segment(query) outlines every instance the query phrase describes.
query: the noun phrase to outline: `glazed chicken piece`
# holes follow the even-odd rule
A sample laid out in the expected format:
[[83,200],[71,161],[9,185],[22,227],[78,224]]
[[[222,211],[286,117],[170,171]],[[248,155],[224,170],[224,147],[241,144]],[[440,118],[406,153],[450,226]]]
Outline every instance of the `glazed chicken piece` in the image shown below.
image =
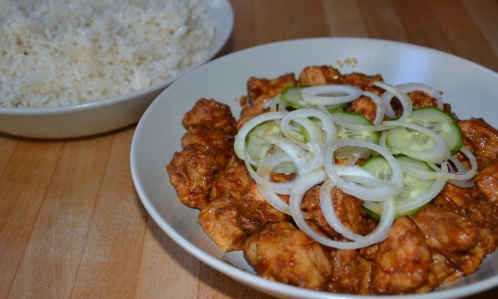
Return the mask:
[[208,198],[214,179],[214,175],[225,167],[229,157],[233,151],[234,134],[236,134],[236,125],[235,120],[231,113],[230,108],[226,105],[213,100],[199,99],[192,109],[185,114],[182,123],[188,131],[182,138],[182,143],[183,151],[175,153],[172,159],[166,168],[170,177],[170,181],[175,188],[181,202],[190,207],[197,208],[203,208],[208,202]]
[[336,69],[330,66],[323,65],[321,66],[311,66],[307,67],[300,73],[299,78],[300,85],[308,86],[312,86],[330,84],[339,84],[341,76],[340,72]]
[[412,104],[413,108],[430,107],[436,107],[437,109],[437,99],[433,98],[424,92],[416,90],[411,92],[407,95],[410,97]]
[[483,194],[487,201],[495,205],[498,205],[498,160],[496,160],[493,162],[475,176],[474,181],[478,190]]
[[327,256],[327,252],[314,240],[303,232],[297,229],[291,224],[287,222],[280,222],[266,226],[261,232],[253,233],[242,248],[246,259],[254,268],[261,277],[271,280],[309,289],[322,290],[326,289],[331,270],[331,266]]
[[248,102],[249,105],[252,105],[256,102],[265,100],[276,96],[282,92],[286,87],[293,86],[297,86],[297,81],[293,73],[289,73],[280,76],[274,79],[259,78],[253,77],[249,78],[247,82]]
[[498,159],[498,130],[494,128],[487,123],[481,118],[474,118],[467,120],[459,120],[458,124],[462,130],[463,136],[469,139],[473,144],[475,149],[474,153],[485,156],[493,160]]
[[498,206],[487,201],[482,194],[478,191],[476,187],[468,188],[461,188],[447,183],[440,193],[428,206],[432,206],[442,208],[469,219],[478,228],[479,234],[479,238],[476,247],[482,248],[483,251],[489,254],[495,251],[497,247],[498,233]]
[[186,113],[181,124],[187,129],[199,126],[211,129],[218,129],[234,136],[237,133],[235,120],[228,105],[218,102],[213,99],[208,100],[206,99],[199,99],[196,103],[192,110]]
[[[367,235],[376,227],[377,221],[367,216],[364,210],[362,209],[363,201],[360,200],[344,192],[338,188],[333,188],[334,208],[336,214],[343,224],[346,227],[354,233],[362,235]],[[326,221],[321,210],[319,200],[319,186],[318,186],[311,189],[306,192],[300,209],[308,214],[306,220],[313,223],[326,233],[332,238],[338,240],[346,240],[343,236],[335,231]]]
[[359,98],[351,102],[351,104],[344,110],[348,112],[353,112],[362,114],[368,119],[371,121],[374,121],[376,116],[377,108],[377,107],[373,101],[368,97],[364,96],[360,96]]
[[437,280],[439,285],[441,284],[448,283],[462,277],[464,273],[458,270],[458,266],[453,263],[445,256],[436,249],[431,249],[431,252],[433,260],[433,266],[435,274]]
[[380,243],[378,250],[373,262],[372,275],[372,291],[377,294],[399,294],[422,293],[432,290],[437,284],[436,279],[432,265],[432,258],[430,250],[425,241],[424,235],[410,217],[406,216],[402,216],[395,221],[389,232],[387,239]]
[[201,225],[203,228],[205,233],[217,244],[219,248],[225,252],[237,250],[241,250],[243,245],[249,236],[248,234],[239,228],[236,217],[237,213],[237,206],[233,204],[234,197],[233,199],[229,193],[212,201],[201,210],[198,217]]
[[215,172],[221,168],[219,164],[207,151],[205,147],[200,144],[196,143],[187,146],[183,151],[175,153],[170,163],[166,167],[169,175],[171,183],[176,189],[179,200],[184,204],[193,208],[203,208],[208,202],[208,195],[211,189],[214,178]]
[[254,117],[263,113],[269,109],[263,109],[263,105],[266,100],[276,96],[282,92],[287,87],[298,85],[293,73],[289,73],[278,77],[279,78],[271,79],[251,77],[247,82],[247,91],[248,95],[246,101],[247,105],[243,107],[240,118],[237,123],[237,129],[239,129],[248,121]]
[[234,154],[233,146],[234,140],[234,136],[224,131],[217,129],[208,128],[200,126],[195,126],[189,128],[186,134],[181,138],[182,147],[185,148],[189,145],[197,143],[205,147],[207,154],[214,158],[214,160],[218,162],[221,169],[227,164],[227,160]]
[[377,81],[383,81],[382,76],[379,74],[370,76],[360,73],[352,72],[354,73],[344,74],[340,80],[340,84],[349,85],[355,86],[362,90],[372,92],[378,95],[381,95],[383,91],[382,89],[372,84]]
[[468,251],[476,245],[478,240],[478,230],[474,224],[467,217],[461,216],[445,209],[436,207],[428,206],[418,211],[412,218],[424,234],[426,238],[426,243],[431,247],[437,249],[446,256],[449,257],[455,252],[461,252]]
[[479,266],[485,254],[483,248],[478,246],[479,235],[479,231],[475,224],[467,217],[462,216],[442,208],[429,206],[420,210],[413,216],[413,220],[425,235],[427,244],[431,249],[435,249],[444,255],[450,261],[456,265],[457,271],[461,271],[465,275],[469,275],[475,272]]
[[215,176],[212,188],[209,195],[211,201],[227,193],[229,193],[234,199],[239,199],[246,188],[253,180],[248,171],[246,167],[244,162],[235,155],[233,155],[230,159],[225,169],[217,173]]
[[244,191],[241,197],[237,201],[238,208],[237,220],[238,218],[239,227],[250,234],[260,231],[266,225],[283,221],[290,221],[292,217],[275,209],[266,201],[259,191],[256,183],[253,180]]
[[327,290],[331,292],[346,294],[356,294],[367,295],[371,293],[370,286],[370,281],[372,269],[372,262],[367,260],[360,256],[356,250],[336,250],[332,251],[329,259],[332,266],[332,271],[328,285]]

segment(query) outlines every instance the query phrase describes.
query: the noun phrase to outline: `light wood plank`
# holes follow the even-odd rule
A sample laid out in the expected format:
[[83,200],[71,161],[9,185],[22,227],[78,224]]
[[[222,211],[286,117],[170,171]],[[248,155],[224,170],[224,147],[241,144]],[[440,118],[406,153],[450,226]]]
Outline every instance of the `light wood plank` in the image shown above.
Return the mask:
[[467,10],[460,1],[437,0],[426,1],[437,19],[455,54],[497,71],[498,71],[498,58],[477,25],[472,18]]
[[392,1],[376,0],[357,0],[359,9],[362,15],[369,37],[396,41],[409,42],[402,24],[391,2]]
[[326,28],[326,22],[320,0],[307,0],[305,6],[301,0],[274,0],[270,1],[262,0],[257,0],[255,6],[255,20],[254,24],[255,34],[255,43],[259,45],[267,43],[292,39],[328,36],[328,31]]
[[330,36],[355,37],[368,37],[368,32],[363,21],[362,15],[359,11],[357,0],[322,0],[322,4],[326,16],[326,20]]
[[477,1],[473,0],[462,0],[462,2],[465,7],[470,14],[473,20],[477,25],[492,48],[496,56],[498,56],[498,5],[497,1],[487,0],[481,0]]
[[138,198],[131,178],[129,158],[130,146],[134,131],[134,127],[115,134],[101,188],[97,201],[89,233],[85,241],[85,247],[71,297],[76,298],[130,298],[134,296],[146,225],[147,214]]
[[[200,274],[199,295],[198,299],[236,299],[240,298],[255,299],[259,299],[263,296],[260,292],[253,289],[232,279],[204,264],[201,264]],[[274,298],[266,295],[265,298],[272,299]]]
[[0,189],[2,193],[0,201],[0,263],[1,267],[0,276],[0,298],[7,298],[10,289],[33,228],[47,189],[57,164],[63,146],[63,142],[48,142],[26,141],[18,141],[18,143],[6,166],[0,181]]
[[392,1],[394,9],[402,25],[407,37],[407,41],[411,43],[436,49],[446,52],[452,52],[452,48],[447,39],[437,20],[434,16],[429,6],[423,1],[405,1],[396,0]]
[[256,12],[255,11],[255,0],[231,0],[232,7],[234,11],[234,25],[232,37],[232,50],[236,51],[251,47],[255,44],[255,21],[254,21]]
[[135,298],[199,298],[198,287],[197,287],[199,279],[200,261],[191,255],[178,245],[149,217],[142,254]]
[[113,136],[107,136],[66,142],[47,191],[41,208],[10,293],[10,298],[68,298],[70,294],[84,247],[93,211],[104,173]]
[[1,133],[0,134],[0,179],[10,158],[13,153],[18,141],[18,138],[8,136]]

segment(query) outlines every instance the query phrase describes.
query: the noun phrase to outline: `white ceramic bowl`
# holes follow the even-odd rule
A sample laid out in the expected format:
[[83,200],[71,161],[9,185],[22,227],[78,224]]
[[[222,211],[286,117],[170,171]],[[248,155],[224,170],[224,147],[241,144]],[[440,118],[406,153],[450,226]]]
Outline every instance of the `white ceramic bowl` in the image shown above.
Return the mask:
[[71,138],[92,135],[106,132],[127,126],[138,122],[144,112],[153,100],[170,84],[182,76],[213,58],[222,48],[229,38],[233,28],[234,16],[230,2],[226,0],[204,0],[209,9],[209,15],[216,25],[215,37],[209,54],[202,61],[177,75],[165,81],[143,89],[111,98],[83,104],[54,107],[28,108],[10,108],[0,107],[0,132],[26,137],[37,138]]
[[266,280],[255,275],[240,252],[223,253],[204,232],[196,220],[198,211],[187,207],[179,202],[174,188],[170,183],[165,167],[171,160],[175,151],[181,151],[180,137],[186,132],[180,124],[184,115],[200,97],[212,98],[230,105],[236,118],[241,110],[236,99],[246,93],[246,81],[251,76],[271,78],[290,72],[297,74],[305,67],[311,65],[327,65],[338,66],[342,73],[355,71],[370,74],[381,73],[385,81],[394,84],[413,82],[426,83],[444,92],[443,100],[452,104],[453,110],[460,118],[482,117],[498,128],[498,119],[494,116],[498,108],[498,74],[476,64],[449,54],[413,45],[370,39],[344,38],[323,38],[289,41],[260,46],[228,55],[208,63],[174,83],[153,102],[138,124],[131,147],[131,170],[136,189],[145,207],[151,216],[166,233],[182,247],[200,260],[227,275],[258,290],[283,298],[379,298],[414,299],[457,298],[480,292],[498,285],[498,252],[488,256],[475,274],[443,286],[430,293],[417,295],[366,297],[313,291]]

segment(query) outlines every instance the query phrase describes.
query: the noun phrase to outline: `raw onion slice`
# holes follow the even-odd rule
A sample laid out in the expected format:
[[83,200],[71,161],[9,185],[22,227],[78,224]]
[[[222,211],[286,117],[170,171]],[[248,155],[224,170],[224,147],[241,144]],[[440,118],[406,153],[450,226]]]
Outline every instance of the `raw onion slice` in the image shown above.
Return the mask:
[[315,105],[335,105],[343,103],[351,102],[357,98],[362,94],[362,90],[354,86],[348,85],[343,85],[333,84],[331,85],[322,85],[314,86],[302,89],[301,92],[303,98],[308,104]]
[[311,141],[307,143],[306,144],[306,145],[308,149],[308,155],[312,155],[311,156],[306,163],[303,169],[302,174],[303,175],[318,168],[323,167],[324,159],[323,153],[325,149],[325,144],[322,143],[324,142],[316,141]]
[[405,127],[422,133],[428,136],[434,141],[435,145],[432,149],[424,150],[412,150],[395,148],[392,150],[398,151],[406,155],[414,158],[420,160],[433,163],[447,160],[451,154],[449,149],[445,141],[436,133],[422,126],[412,123],[405,122],[399,121],[387,121],[383,124],[392,125],[399,127]]
[[330,118],[330,113],[326,112],[313,108],[304,108],[302,109],[294,110],[285,115],[281,120],[281,129],[284,135],[288,135],[290,130],[289,125],[291,121],[295,119],[312,118],[316,118],[320,120],[322,124],[322,129],[325,134],[325,143],[328,143],[332,141],[336,138],[336,130],[334,122]]
[[234,142],[234,150],[236,154],[240,159],[245,160],[245,150],[246,138],[248,134],[253,128],[262,123],[267,121],[272,120],[280,119],[285,116],[288,112],[267,112],[269,113],[264,113],[253,118],[247,122],[241,127],[236,136]]
[[286,214],[291,215],[290,210],[290,206],[286,203],[275,193],[268,190],[259,184],[257,184],[258,189],[261,194],[264,198],[272,207],[281,212]]
[[[270,192],[272,192],[280,194],[289,195],[296,181],[298,180],[299,176],[294,180],[286,182],[272,182],[270,178],[270,174],[275,167],[280,164],[285,162],[292,161],[285,152],[278,152],[269,156],[264,159],[256,172],[250,165],[248,157],[245,160],[245,164],[251,176],[257,183]],[[246,156],[248,155],[246,152]]]
[[443,110],[443,100],[440,92],[436,89],[428,85],[421,83],[404,83],[396,86],[401,89],[404,92],[408,94],[409,93],[416,90],[421,91],[432,97],[436,99],[437,103],[437,108],[441,110]]
[[284,137],[278,136],[272,136],[269,135],[265,136],[261,136],[257,137],[275,145],[287,154],[294,163],[298,173],[301,173],[304,166],[307,161],[307,152],[301,147],[297,144],[289,140]]
[[401,166],[404,172],[415,177],[423,179],[439,179],[452,180],[463,181],[471,179],[474,177],[477,171],[477,161],[475,157],[467,148],[463,146],[460,150],[460,152],[467,156],[468,159],[471,164],[471,169],[464,173],[450,173],[446,171],[442,171],[441,168],[434,166],[431,167],[437,171],[435,172],[429,172],[423,171],[402,165]]
[[301,209],[301,203],[306,192],[314,186],[323,182],[328,177],[322,167],[305,175],[297,182],[292,190],[289,200],[291,214],[298,228],[315,240],[323,245],[339,249],[356,249],[364,247],[366,246],[364,244],[356,242],[342,242],[329,239],[319,234],[308,225],[304,219]]
[[[324,166],[329,178],[333,180],[336,185],[345,192],[358,198],[367,201],[385,201],[393,197],[403,190],[404,183],[403,178],[403,172],[398,162],[389,151],[389,150],[378,145],[367,142],[351,140],[340,140],[329,144],[325,151]],[[372,188],[355,183],[346,181],[338,174],[337,169],[339,165],[335,165],[333,157],[333,152],[342,146],[354,146],[370,148],[372,150],[383,156],[389,164],[392,170],[392,177],[389,181],[393,184],[387,184]]]
[[372,84],[386,90],[382,96],[384,102],[384,106],[386,115],[390,118],[394,118],[395,114],[391,106],[391,101],[394,96],[396,96],[403,108],[403,112],[402,116],[397,120],[403,121],[408,118],[411,113],[412,109],[412,104],[411,100],[406,93],[405,93],[399,88],[390,84],[381,81],[377,81]]
[[376,106],[376,115],[375,119],[371,122],[375,125],[380,125],[384,118],[385,112],[384,101],[376,94],[372,92],[368,91],[363,91],[363,95],[368,97],[373,101]]
[[347,238],[361,244],[365,247],[382,241],[387,238],[388,232],[394,220],[395,214],[395,206],[392,199],[383,202],[383,210],[380,221],[377,227],[373,232],[366,236],[359,235],[352,232],[346,227],[343,224],[335,212],[332,194],[332,188],[335,186],[332,180],[328,179],[322,184],[320,191],[320,206],[323,214],[327,222],[333,229]]

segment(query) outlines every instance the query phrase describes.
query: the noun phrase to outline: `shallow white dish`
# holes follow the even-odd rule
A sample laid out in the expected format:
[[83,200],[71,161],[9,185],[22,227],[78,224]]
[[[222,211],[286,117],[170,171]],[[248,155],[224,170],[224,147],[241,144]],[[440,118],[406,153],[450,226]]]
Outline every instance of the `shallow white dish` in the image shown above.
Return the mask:
[[108,99],[104,99],[89,103],[56,107],[28,108],[10,108],[0,107],[0,132],[26,137],[37,138],[71,138],[92,135],[106,132],[127,126],[138,122],[144,112],[153,100],[170,84],[182,76],[213,58],[227,42],[233,29],[234,17],[233,10],[228,0],[204,0],[209,10],[208,15],[216,23],[216,32],[210,52],[202,61],[173,77],[167,80],[144,89],[122,95]]
[[[345,295],[307,290],[266,280],[253,274],[240,252],[224,254],[204,232],[196,220],[198,211],[187,207],[180,203],[165,168],[175,152],[181,150],[180,138],[186,132],[181,125],[182,118],[199,98],[213,98],[231,106],[233,114],[237,118],[241,110],[237,99],[246,93],[246,81],[250,76],[272,78],[285,73],[293,72],[297,75],[305,67],[311,65],[330,65],[339,68],[342,73],[357,71],[372,74],[381,73],[385,81],[394,84],[410,82],[422,82],[444,91],[443,99],[452,105],[453,110],[460,118],[482,117],[494,126],[498,126],[498,120],[494,115],[498,108],[496,97],[498,93],[498,74],[474,63],[449,54],[413,45],[372,39],[348,38],[320,38],[289,41],[265,45],[234,53],[210,62],[177,81],[159,95],[147,110],[137,126],[131,149],[131,170],[136,189],[145,207],[151,216],[166,233],[182,247],[203,262],[231,277],[260,291],[283,298],[368,298],[364,296]],[[473,275],[454,282],[427,294],[396,296],[377,296],[374,298],[415,298],[426,299],[463,297],[480,292],[498,285],[498,252],[487,257],[478,271]],[[229,261],[233,266],[224,261]]]

